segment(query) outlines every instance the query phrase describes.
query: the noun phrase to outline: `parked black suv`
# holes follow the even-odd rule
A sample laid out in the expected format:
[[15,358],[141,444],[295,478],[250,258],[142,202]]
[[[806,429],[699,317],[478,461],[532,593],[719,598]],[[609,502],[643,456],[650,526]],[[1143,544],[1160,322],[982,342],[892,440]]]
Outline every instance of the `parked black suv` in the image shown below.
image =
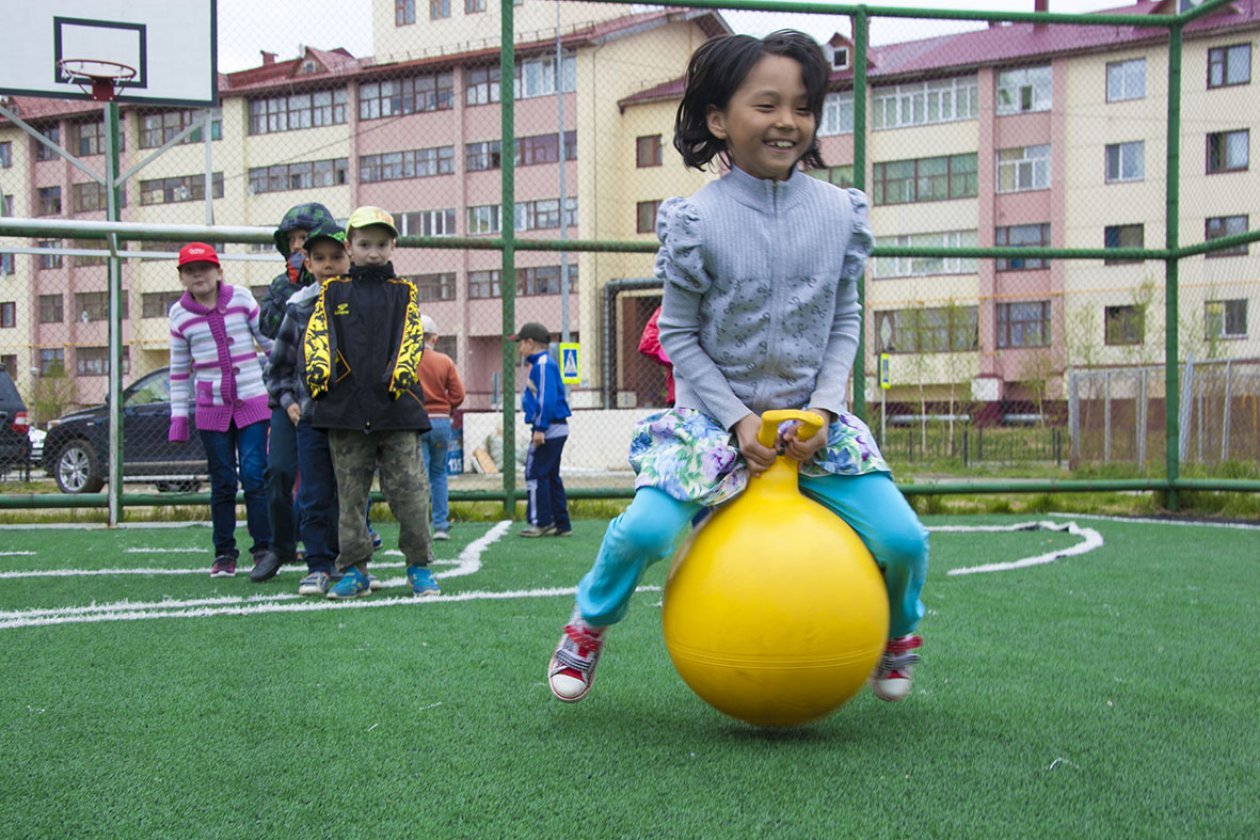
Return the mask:
[[[208,477],[206,456],[199,436],[194,432],[187,443],[168,442],[170,411],[169,368],[161,368],[146,375],[125,388],[122,393],[124,481],[155,484],[159,491],[195,492]],[[51,424],[44,442],[42,465],[47,474],[54,477],[60,490],[66,493],[91,493],[102,489],[108,475],[108,406],[101,405],[68,414]]]
[[25,469],[29,461],[30,443],[28,435],[29,429],[27,408],[7,369],[0,369],[0,473],[19,468]]

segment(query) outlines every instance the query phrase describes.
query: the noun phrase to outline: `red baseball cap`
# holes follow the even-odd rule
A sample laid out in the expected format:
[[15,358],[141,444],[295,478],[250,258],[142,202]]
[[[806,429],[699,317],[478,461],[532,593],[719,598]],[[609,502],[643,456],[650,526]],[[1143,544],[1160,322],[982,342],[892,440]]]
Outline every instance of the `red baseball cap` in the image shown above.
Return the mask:
[[187,264],[198,262],[207,262],[219,267],[220,262],[214,247],[208,244],[200,242],[191,242],[183,247],[179,252],[177,267],[182,267]]

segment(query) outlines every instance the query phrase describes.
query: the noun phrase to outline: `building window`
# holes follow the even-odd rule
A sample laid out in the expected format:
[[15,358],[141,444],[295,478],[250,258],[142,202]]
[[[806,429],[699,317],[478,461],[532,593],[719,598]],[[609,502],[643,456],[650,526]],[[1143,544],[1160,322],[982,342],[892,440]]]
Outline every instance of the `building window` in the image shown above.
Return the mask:
[[1239,339],[1247,337],[1247,299],[1236,299],[1234,300],[1210,301],[1205,304],[1205,333],[1209,338],[1224,339]]
[[[554,54],[518,62],[515,67],[514,92],[515,99],[522,99],[556,94],[556,82],[555,77],[556,63]],[[576,88],[576,58],[573,53],[563,54],[561,65],[563,79],[562,92],[574,92]]]
[[465,0],[465,13],[468,14],[484,13],[486,9],[486,0]]
[[455,273],[446,273],[428,274],[411,277],[412,284],[416,287],[418,300],[423,302],[455,299]]
[[[975,75],[955,78],[874,88],[872,96],[872,125],[875,130],[889,129],[975,119],[978,113],[978,86]],[[848,131],[852,131],[851,112]],[[851,108],[852,96],[850,92],[849,99]]]
[[[1000,227],[995,229],[995,245],[999,247],[1050,247],[1050,223]],[[996,271],[1006,271],[1043,269],[1050,267],[1050,260],[1042,258],[1013,257],[996,259]]]
[[[557,265],[537,267],[517,268],[515,272],[516,282],[516,295],[523,296],[561,295],[561,267]],[[577,288],[577,265],[575,261],[568,266],[569,290]]]
[[15,264],[14,255],[10,253],[0,253],[0,276],[9,276],[15,274]]
[[[157,148],[165,144],[191,125],[203,123],[203,112],[188,109],[140,115],[140,148]],[[211,139],[217,141],[222,139],[222,119],[211,119]],[[197,129],[184,139],[181,144],[199,143],[203,141],[201,129]]]
[[39,352],[38,368],[40,376],[63,375],[65,371],[64,348],[42,348]]
[[16,302],[11,301],[0,302],[0,328],[5,329],[11,329],[16,327]]
[[0,217],[13,217],[14,198],[12,194],[0,194]]
[[451,17],[450,0],[430,0],[430,20],[437,20]]
[[447,72],[439,74],[427,74],[403,79],[362,84],[359,90],[359,116],[361,120],[372,120],[424,112],[453,109],[453,73]]
[[416,22],[415,9],[415,0],[395,0],[395,22],[396,26],[412,25]]
[[817,131],[818,136],[834,136],[844,134],[852,134],[854,130],[854,103],[852,91],[830,93],[824,98],[823,109]]
[[661,166],[663,162],[662,153],[662,135],[649,135],[636,138],[636,168],[644,168]]
[[[515,142],[515,165],[525,166],[555,163],[559,162],[559,135],[556,133],[519,137]],[[577,144],[576,131],[566,131],[564,138],[566,161],[577,160]]]
[[833,49],[832,56],[832,68],[838,70],[843,70],[849,68],[849,51],[848,47],[840,47],[838,46]]
[[499,269],[480,271],[470,271],[468,275],[468,285],[469,297],[475,299],[501,298],[501,273]]
[[410,179],[449,174],[454,173],[454,146],[449,146],[420,149],[362,156],[359,162],[359,179],[364,183]]
[[1002,348],[1039,347],[1050,345],[1051,310],[1049,301],[997,303],[997,347]]
[[[49,161],[57,159],[60,155],[47,145],[32,138],[34,152],[33,156],[36,161]],[[37,129],[40,134],[55,145],[60,145],[60,135],[59,126],[53,126]]]
[[[1234,216],[1212,217],[1207,218],[1205,222],[1205,241],[1210,241],[1214,239],[1236,234],[1247,233],[1249,225],[1249,215],[1235,215]],[[1249,246],[1246,242],[1234,247],[1208,252],[1205,256],[1209,258],[1230,256],[1245,255],[1249,254]]]
[[1050,110],[1052,102],[1052,69],[1048,66],[1010,70],[999,73],[997,83],[997,115],[1005,115]]
[[655,230],[655,224],[658,211],[661,201],[657,200],[654,201],[638,202],[636,205],[636,219],[637,217],[636,230],[637,233],[653,233]]
[[[36,266],[38,270],[51,269],[59,269],[63,267],[63,256],[59,253],[40,253],[37,258]],[[42,240],[37,243],[38,248],[43,249],[58,249],[62,247],[62,240]]]
[[[961,257],[889,257],[881,256],[876,259],[874,276],[878,279],[949,274],[974,274],[978,272],[978,259]],[[902,247],[923,247],[946,248],[978,247],[978,232],[974,230],[915,234],[881,238],[880,244]]]
[[[78,213],[83,212],[103,211],[107,209],[107,193],[104,185],[93,182],[72,184],[72,200],[74,212]],[[126,199],[127,193],[125,187],[120,187],[119,196],[119,207],[124,209],[127,205]]]
[[442,209],[410,212],[394,214],[395,224],[400,236],[447,237],[456,236],[456,208]]
[[818,170],[810,170],[806,174],[828,182],[844,188],[852,187],[854,183],[854,171],[853,164],[840,165]]
[[[140,184],[142,205],[151,205],[177,203],[193,201],[201,201],[205,199],[205,182],[204,175],[196,175],[150,180],[142,180]],[[214,172],[212,176],[212,198],[222,198],[224,194],[224,181],[222,172]]]
[[1249,129],[1207,134],[1207,173],[1212,173],[1247,170],[1249,165]]
[[1125,143],[1105,145],[1105,180],[1109,183],[1132,181],[1142,181],[1144,177],[1144,140]]
[[168,318],[170,308],[182,297],[182,292],[171,291],[167,292],[147,293],[142,294],[142,318]]
[[280,96],[249,100],[249,134],[258,135],[306,129],[346,123],[347,91],[343,88],[338,90]]
[[1107,102],[1113,102],[1145,98],[1146,58],[1107,63],[1106,68]]
[[500,101],[500,69],[497,65],[493,67],[470,68],[465,71],[465,104],[470,106],[490,104]]
[[[560,212],[560,203],[558,199],[517,202],[515,208],[515,229],[521,231],[557,228],[561,227]],[[577,197],[566,198],[564,210],[565,227],[577,225]]]
[[496,234],[501,232],[501,205],[488,205],[472,206],[467,208],[467,221],[466,230],[468,236],[490,234]]
[[907,353],[963,352],[976,350],[978,346],[978,309],[974,306],[951,306],[936,308],[918,308],[875,312],[875,333],[879,338],[880,352]]
[[1250,80],[1251,58],[1251,43],[1245,43],[1209,49],[1207,87],[1210,89],[1215,88],[1248,84]]
[[97,253],[92,255],[82,254],[73,255],[73,264],[77,267],[105,266],[108,261],[108,256],[103,250],[105,244],[96,240],[75,240],[71,243],[73,248],[84,251],[96,251]]
[[1050,188],[1050,144],[1026,147],[1002,149],[997,152],[997,193],[1006,193],[1046,189]]
[[37,216],[59,215],[62,211],[61,187],[46,187],[37,189]]
[[[104,123],[86,122],[72,125],[72,146],[77,156],[84,157],[105,154],[105,128]],[[120,132],[118,139],[120,146],[120,151],[125,151],[125,134]]]
[[38,316],[40,324],[64,323],[64,299],[62,294],[39,295],[38,302],[39,312]]
[[947,157],[940,157],[873,164],[873,195],[875,204],[899,204],[976,197],[978,191],[977,154],[964,154]]
[[0,168],[11,168],[13,159],[12,154],[12,141],[4,141],[0,143]]
[[267,167],[249,169],[249,190],[251,194],[301,190],[323,187],[342,186],[348,183],[348,158],[338,158],[325,160],[276,165]]
[[0,370],[6,370],[12,379],[16,380],[18,376],[17,354],[4,354],[0,356]]
[[[95,292],[75,293],[74,310],[79,321],[84,323],[108,320],[109,310],[109,294],[106,290],[101,292]],[[127,293],[124,289],[121,293],[120,302],[120,314],[123,319],[128,318],[128,302]]]
[[470,143],[466,144],[466,171],[486,171],[499,169],[501,165],[501,141],[494,140]]
[[[109,372],[109,356],[108,347],[78,347],[75,352],[77,374],[81,376],[106,376]],[[130,373],[129,346],[122,346],[120,357],[121,374],[126,375]]]
[[[1130,224],[1105,227],[1104,242],[1104,248],[1110,249],[1119,248],[1127,249],[1132,248],[1140,249],[1144,247],[1144,224]],[[1138,262],[1143,261],[1138,259],[1106,259],[1104,265],[1114,265]]]
[[1105,306],[1105,344],[1110,346],[1127,345],[1135,345],[1144,343],[1145,323],[1144,307],[1137,305]]

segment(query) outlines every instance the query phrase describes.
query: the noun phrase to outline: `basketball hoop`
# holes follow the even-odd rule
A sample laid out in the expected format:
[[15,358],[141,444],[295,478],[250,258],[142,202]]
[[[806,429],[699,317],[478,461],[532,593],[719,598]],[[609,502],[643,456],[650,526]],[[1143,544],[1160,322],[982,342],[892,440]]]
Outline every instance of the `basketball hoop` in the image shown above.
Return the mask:
[[86,59],[62,59],[57,62],[64,81],[74,82],[85,94],[89,94],[94,101],[106,102],[114,100],[119,86],[135,77],[137,72],[135,68],[125,64],[106,60]]

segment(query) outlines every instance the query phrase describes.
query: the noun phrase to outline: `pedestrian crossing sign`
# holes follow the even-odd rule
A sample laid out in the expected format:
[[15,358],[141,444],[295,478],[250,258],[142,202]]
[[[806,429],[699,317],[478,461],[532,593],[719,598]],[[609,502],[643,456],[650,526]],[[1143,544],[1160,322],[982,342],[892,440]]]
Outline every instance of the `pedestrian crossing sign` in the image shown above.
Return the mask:
[[561,343],[559,347],[561,359],[561,379],[564,384],[580,384],[580,343],[574,343]]

